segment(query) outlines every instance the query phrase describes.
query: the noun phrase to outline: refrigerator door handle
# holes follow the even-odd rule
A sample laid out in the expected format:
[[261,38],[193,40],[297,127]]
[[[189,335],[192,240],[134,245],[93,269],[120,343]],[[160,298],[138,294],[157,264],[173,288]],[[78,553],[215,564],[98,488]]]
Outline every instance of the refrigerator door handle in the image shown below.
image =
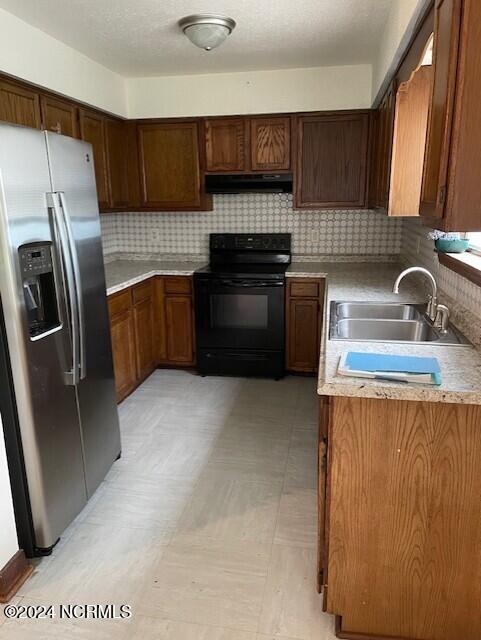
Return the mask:
[[68,306],[70,310],[70,322],[72,345],[72,369],[65,374],[66,384],[74,386],[78,384],[79,378],[79,317],[78,312],[74,270],[72,260],[69,249],[68,237],[60,204],[58,193],[47,193],[47,204],[53,213],[53,219],[59,242],[58,253],[62,260],[66,282],[66,286],[68,299]]
[[85,379],[86,375],[86,342],[83,298],[80,266],[69,214],[67,200],[64,192],[60,191],[58,193],[63,214],[65,227],[67,231],[69,250],[71,256],[75,282],[75,290],[77,302],[78,323],[79,333],[79,377],[78,381]]

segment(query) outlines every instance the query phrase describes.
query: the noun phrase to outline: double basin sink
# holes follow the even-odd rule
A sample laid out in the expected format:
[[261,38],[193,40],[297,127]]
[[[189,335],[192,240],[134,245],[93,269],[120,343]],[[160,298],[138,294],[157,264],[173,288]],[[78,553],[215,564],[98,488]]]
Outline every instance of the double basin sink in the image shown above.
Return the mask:
[[461,346],[470,344],[468,340],[450,324],[446,332],[442,332],[434,327],[426,314],[426,305],[393,303],[349,302],[339,302],[333,301],[331,305],[330,314],[330,340],[370,341],[420,343]]

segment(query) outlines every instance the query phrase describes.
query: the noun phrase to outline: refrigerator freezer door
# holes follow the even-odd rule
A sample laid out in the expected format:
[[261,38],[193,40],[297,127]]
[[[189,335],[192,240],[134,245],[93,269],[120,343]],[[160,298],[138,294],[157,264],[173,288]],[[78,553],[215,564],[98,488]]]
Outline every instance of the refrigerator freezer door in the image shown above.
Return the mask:
[[91,496],[103,479],[120,452],[121,447],[111,349],[110,330],[106,297],[105,276],[101,241],[100,224],[95,181],[92,149],[90,144],[52,133],[46,132],[52,186],[52,190],[58,193],[71,243],[71,253],[79,297],[80,320],[79,324],[80,378],[77,387],[88,496]]
[[[59,254],[45,195],[51,190],[44,133],[36,130],[1,123],[0,128],[0,288],[19,424],[21,447],[23,452],[36,546],[42,549],[49,549],[86,503],[86,493],[79,421],[75,388],[64,383],[71,356],[70,338],[66,321],[67,312],[59,264]],[[46,281],[34,273],[33,262],[39,260],[52,267]],[[51,320],[47,330],[42,331],[42,323],[47,315]],[[50,300],[41,300],[42,285]],[[28,288],[32,294],[35,304],[24,295]],[[40,315],[41,303],[46,314]],[[32,266],[32,277],[27,271]]]

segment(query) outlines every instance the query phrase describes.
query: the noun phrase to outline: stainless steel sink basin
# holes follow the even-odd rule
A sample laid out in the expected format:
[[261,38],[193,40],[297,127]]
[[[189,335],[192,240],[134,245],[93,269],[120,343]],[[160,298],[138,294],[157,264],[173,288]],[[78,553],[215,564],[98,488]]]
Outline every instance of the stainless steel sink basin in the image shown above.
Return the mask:
[[404,320],[421,320],[423,314],[422,305],[416,306],[408,304],[358,303],[348,302],[338,303],[336,307],[336,314],[338,319],[352,318],[369,319],[386,319],[393,320],[397,319]]
[[435,328],[425,313],[426,305],[386,303],[342,302],[335,302],[331,302],[330,326],[330,340],[337,340],[424,343],[461,346],[470,345],[469,341],[453,327],[449,325],[448,331],[444,333]]
[[438,336],[430,326],[421,320],[401,320],[367,319],[355,318],[357,319],[343,319],[338,321],[337,326],[337,335],[338,339],[359,340],[394,341],[425,342],[430,342],[438,340]]

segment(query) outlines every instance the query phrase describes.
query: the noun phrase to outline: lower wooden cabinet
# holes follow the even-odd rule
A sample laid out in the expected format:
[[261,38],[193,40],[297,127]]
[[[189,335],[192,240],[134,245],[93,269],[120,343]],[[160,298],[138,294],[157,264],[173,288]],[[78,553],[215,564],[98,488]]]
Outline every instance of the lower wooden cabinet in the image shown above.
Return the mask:
[[353,640],[363,638],[419,640],[477,640],[481,637],[481,617],[479,613],[479,586],[481,582],[481,520],[479,516],[481,436],[481,406],[335,396],[320,402],[319,472],[320,558],[319,574],[322,579],[325,611],[337,616],[336,630],[339,637]]
[[159,364],[185,366],[192,366],[195,362],[193,301],[192,292],[192,278],[183,276],[166,276],[156,278],[156,317],[157,331],[156,335],[158,359]]
[[315,373],[318,369],[324,293],[324,279],[306,279],[290,278],[287,283],[286,300],[286,366],[288,371],[304,373]]
[[133,296],[133,311],[135,334],[136,358],[136,365],[137,381],[141,383],[155,368],[156,363],[154,356],[154,313],[152,281],[150,280],[134,287],[132,292]]
[[317,585],[318,591],[320,594],[325,583],[324,576],[325,576],[326,524],[326,506],[327,502],[326,497],[327,480],[328,452],[329,416],[330,403],[328,397],[320,397],[319,424],[318,461],[318,540],[317,553],[318,562],[317,573]]
[[118,402],[122,401],[129,394],[159,365],[185,367],[192,366],[195,362],[193,307],[192,294],[192,278],[183,276],[153,278],[108,297],[111,328],[112,349]]
[[155,362],[153,346],[153,302],[152,281],[151,280],[108,297],[108,302],[110,317],[113,360],[118,403],[134,390],[155,368]]
[[131,289],[109,297],[108,302],[110,317],[111,334],[113,361],[118,402],[125,398],[136,387],[137,379],[135,340],[135,328],[132,308]]

